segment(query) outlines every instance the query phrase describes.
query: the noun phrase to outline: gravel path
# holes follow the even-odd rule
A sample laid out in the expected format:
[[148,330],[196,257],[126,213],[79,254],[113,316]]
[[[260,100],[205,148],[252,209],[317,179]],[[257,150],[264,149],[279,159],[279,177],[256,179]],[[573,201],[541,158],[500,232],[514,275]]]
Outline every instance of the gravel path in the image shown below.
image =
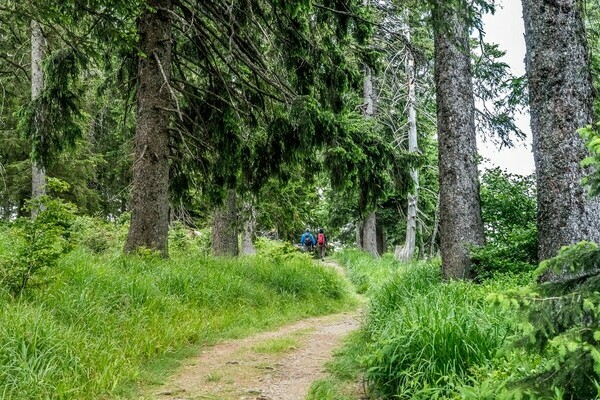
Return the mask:
[[331,357],[333,349],[340,345],[341,340],[349,333],[359,327],[360,311],[355,311],[322,317],[305,319],[274,331],[266,332],[244,339],[228,341],[206,348],[196,357],[192,359],[172,378],[163,386],[158,389],[151,398],[158,400],[198,400],[202,399],[225,400],[303,400],[307,394],[311,383],[325,376],[324,365]]

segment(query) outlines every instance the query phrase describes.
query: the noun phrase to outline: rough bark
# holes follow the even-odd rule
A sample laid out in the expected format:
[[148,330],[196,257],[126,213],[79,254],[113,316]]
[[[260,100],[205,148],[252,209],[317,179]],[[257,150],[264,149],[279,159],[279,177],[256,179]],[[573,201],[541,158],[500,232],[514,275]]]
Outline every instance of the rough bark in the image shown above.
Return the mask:
[[[40,95],[44,87],[44,75],[42,65],[43,59],[45,52],[45,39],[40,24],[36,21],[31,21],[31,99],[34,100]],[[42,163],[37,160],[32,159],[32,199],[38,199],[46,194],[46,176],[45,169]],[[31,209],[32,217],[36,216],[39,209],[35,207]],[[35,123],[40,124],[41,122],[39,118],[35,118]]]
[[[410,175],[413,182],[413,190],[408,195],[407,220],[406,234],[405,243],[398,257],[399,261],[407,262],[413,259],[416,246],[417,220],[418,206],[419,176],[418,170],[414,167],[410,169]],[[406,57],[407,93],[408,135],[409,153],[414,153],[418,152],[417,126],[416,109],[416,94],[415,71],[414,58],[410,50]],[[410,42],[410,28],[405,28],[405,35],[408,42]]]
[[142,54],[138,62],[137,121],[135,135],[135,154],[133,170],[133,189],[131,203],[131,223],[125,247],[126,253],[141,248],[147,248],[158,251],[164,256],[168,255],[167,240],[169,220],[169,172],[168,147],[171,101],[170,83],[171,67],[171,50],[172,46],[171,35],[172,26],[169,12],[172,7],[171,0],[149,0],[148,5],[152,10],[146,9],[140,18],[138,29],[140,38],[139,49]]
[[440,199],[438,194],[436,201],[436,205],[434,213],[434,220],[431,238],[430,244],[429,257],[431,258],[435,256],[436,252],[436,246],[439,228],[439,219]]
[[380,226],[382,225],[376,225],[376,229],[377,251],[377,255],[381,255],[385,253],[387,249],[387,238],[384,229]]
[[244,203],[243,210],[243,215],[244,217],[242,234],[241,255],[252,255],[256,253],[256,250],[253,243],[255,237],[256,227],[256,213],[254,205],[252,201],[248,201]]
[[356,233],[356,247],[359,249],[363,249],[363,236],[362,238],[363,232],[363,222],[365,221],[357,221],[356,226],[355,235]]
[[378,240],[376,218],[376,212],[371,212],[365,219],[362,225],[362,249],[374,255],[375,256],[379,256],[378,247]]
[[235,191],[230,190],[227,198],[225,204],[214,211],[212,225],[212,248],[214,256],[229,256],[234,257],[239,255],[238,235],[237,198]]
[[583,240],[600,242],[600,200],[588,198],[581,182],[584,172],[579,163],[586,155],[584,144],[575,130],[593,122],[593,93],[581,1],[573,0],[550,1],[546,0],[522,0],[525,27],[527,76],[529,87],[531,124],[536,171],[538,211],[537,220],[539,242],[538,257],[542,260],[555,256],[560,247]]
[[484,244],[484,235],[480,204],[479,185],[476,158],[476,135],[474,121],[474,101],[469,46],[469,31],[464,21],[457,17],[455,8],[440,0],[434,9],[435,74],[439,154],[440,206],[440,239],[442,262],[442,274],[445,279],[465,279],[469,277],[470,267],[469,246]]

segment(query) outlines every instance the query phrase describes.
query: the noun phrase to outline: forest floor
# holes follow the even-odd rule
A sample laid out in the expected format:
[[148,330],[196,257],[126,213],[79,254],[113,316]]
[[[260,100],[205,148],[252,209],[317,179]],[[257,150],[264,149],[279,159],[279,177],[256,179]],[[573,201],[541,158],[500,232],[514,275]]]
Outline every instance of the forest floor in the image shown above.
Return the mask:
[[[272,331],[262,333],[243,339],[227,341],[205,348],[197,356],[187,360],[177,373],[162,386],[153,391],[152,399],[161,400],[304,400],[312,383],[317,380],[326,376],[324,364],[331,359],[333,350],[340,345],[343,338],[350,332],[359,328],[361,317],[361,309],[322,317],[308,318]],[[337,265],[327,262],[328,266],[338,269]],[[357,384],[356,391],[358,400],[360,391]]]

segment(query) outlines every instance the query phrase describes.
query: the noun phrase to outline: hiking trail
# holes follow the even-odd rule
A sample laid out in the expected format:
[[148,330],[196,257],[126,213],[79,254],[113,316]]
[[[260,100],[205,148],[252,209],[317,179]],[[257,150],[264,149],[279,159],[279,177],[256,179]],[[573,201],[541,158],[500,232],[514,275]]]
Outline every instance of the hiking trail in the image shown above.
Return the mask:
[[[361,309],[353,311],[319,317],[307,318],[271,331],[260,333],[246,338],[226,341],[203,348],[198,355],[187,360],[175,375],[159,388],[154,388],[150,398],[156,400],[304,400],[313,382],[326,376],[324,364],[331,359],[333,350],[341,344],[341,340],[349,333],[359,328],[361,317]],[[334,268],[343,275],[343,271],[337,264],[326,262],[326,266]]]

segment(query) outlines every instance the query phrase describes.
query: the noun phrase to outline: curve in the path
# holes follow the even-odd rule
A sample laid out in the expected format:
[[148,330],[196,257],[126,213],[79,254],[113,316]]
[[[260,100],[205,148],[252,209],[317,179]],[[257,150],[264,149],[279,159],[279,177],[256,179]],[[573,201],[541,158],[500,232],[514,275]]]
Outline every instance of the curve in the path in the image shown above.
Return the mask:
[[[305,398],[312,382],[325,376],[324,365],[331,357],[333,349],[339,345],[342,338],[359,327],[360,313],[356,311],[322,317],[305,319],[274,331],[262,333],[248,338],[221,343],[205,349],[187,365],[183,367],[175,377],[158,391],[152,398],[158,400],[193,400],[198,399],[231,400],[301,400]],[[270,354],[255,351],[258,344],[284,338],[292,338],[298,345],[282,354]]]

